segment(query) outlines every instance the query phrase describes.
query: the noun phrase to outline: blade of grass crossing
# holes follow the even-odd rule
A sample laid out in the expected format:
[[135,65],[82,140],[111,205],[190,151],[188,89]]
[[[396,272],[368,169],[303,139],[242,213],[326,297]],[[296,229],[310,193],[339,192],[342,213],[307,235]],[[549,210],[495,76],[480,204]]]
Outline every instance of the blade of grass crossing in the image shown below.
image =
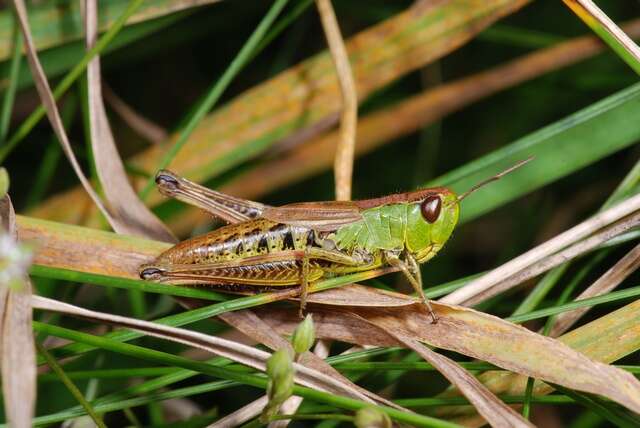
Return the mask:
[[640,74],[640,48],[591,0],[563,0],[566,5],[581,19],[606,43],[615,51],[617,55],[627,63],[636,73]]
[[[558,282],[562,275],[570,266],[572,262],[568,262],[548,272],[539,282],[513,313],[512,315],[517,315],[534,310]],[[640,181],[640,160],[633,167],[598,211],[600,212],[609,208],[626,197],[632,196],[636,192],[633,192]],[[596,267],[591,262],[589,266]],[[603,249],[604,254],[609,252]],[[566,300],[561,302],[563,304]],[[562,292],[565,293],[566,289]],[[586,275],[586,272],[582,274]]]
[[0,144],[4,144],[9,129],[9,125],[18,84],[18,78],[20,70],[21,56],[23,41],[17,20],[14,17],[13,50],[8,78],[9,84],[4,96],[2,106],[2,111],[0,114]]
[[[36,331],[48,332],[48,334],[91,345],[107,350],[158,363],[192,370],[223,379],[232,380],[248,385],[263,389],[267,388],[267,381],[265,377],[235,372],[175,355],[138,346],[116,342],[108,339],[55,326],[34,322],[33,326]],[[355,410],[371,405],[364,402],[295,385],[293,394],[349,410]],[[421,427],[459,428],[459,425],[427,416],[404,412],[384,406],[377,406],[380,410],[388,414],[392,419]]]
[[71,380],[65,373],[61,366],[57,363],[55,359],[42,344],[36,341],[36,347],[38,351],[46,360],[50,367],[56,374],[74,397],[76,399],[99,428],[106,428],[106,426],[102,419],[97,413]]
[[575,309],[613,302],[638,296],[640,295],[640,286],[635,287],[608,293],[608,294],[584,299],[543,309],[530,312],[516,316],[507,317],[507,320],[516,323],[520,323],[531,320],[546,317]]
[[[159,170],[167,168],[172,160],[188,140],[192,133],[206,114],[210,111],[220,98],[231,82],[246,65],[251,58],[252,54],[288,1],[289,0],[276,0],[262,20],[220,78],[211,88],[194,113],[180,134],[177,140],[164,155],[155,170]],[[139,195],[144,200],[148,195],[155,183],[155,177],[151,177]]]
[[[53,91],[53,95],[56,100],[79,78],[93,57],[103,51],[106,47],[115,37],[123,27],[130,16],[143,4],[144,0],[131,0],[121,16],[115,21],[113,26],[101,37],[93,48],[87,52],[84,56],[61,81]],[[6,158],[12,151],[30,132],[46,113],[44,106],[40,105],[37,109],[32,112],[7,142],[7,144],[0,149],[0,165]]]

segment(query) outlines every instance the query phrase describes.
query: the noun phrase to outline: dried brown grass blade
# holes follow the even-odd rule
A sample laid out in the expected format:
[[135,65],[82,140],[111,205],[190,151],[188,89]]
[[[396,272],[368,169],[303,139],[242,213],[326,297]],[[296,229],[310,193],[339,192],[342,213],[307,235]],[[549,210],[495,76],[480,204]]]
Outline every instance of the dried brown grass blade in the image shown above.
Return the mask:
[[635,213],[620,220],[607,227],[602,229],[588,238],[574,244],[559,252],[545,258],[512,276],[504,280],[499,282],[488,290],[481,292],[464,302],[465,305],[472,306],[500,293],[520,284],[566,262],[582,255],[592,250],[605,243],[613,238],[633,229],[640,225],[640,213]]
[[268,397],[265,395],[246,405],[234,412],[226,416],[207,426],[207,428],[220,428],[237,427],[260,414],[262,410],[268,402]]
[[117,219],[113,218],[92,187],[82,171],[74,155],[63,125],[57,106],[46,77],[38,58],[30,30],[26,8],[24,0],[12,0],[14,5],[24,40],[28,62],[33,76],[35,85],[41,100],[46,110],[48,118],[60,143],[61,143],[63,150],[84,188],[95,204],[113,227],[118,224]]
[[[212,428],[235,427],[259,415],[262,410],[268,402],[268,397],[265,395],[244,406],[236,411],[230,414],[208,426],[208,428]],[[280,414],[294,414],[302,401],[302,397],[292,396],[280,407]],[[290,420],[280,420],[269,423],[268,428],[285,428],[290,422]],[[313,351],[320,358],[327,358],[328,352],[320,353]]]
[[[249,310],[244,310],[240,311],[222,313],[218,317],[237,330],[274,350],[284,347],[294,353],[290,343],[272,329],[261,317],[257,317],[253,311]],[[328,364],[321,358],[311,352],[307,352],[299,356],[298,363],[318,371],[342,383],[347,387],[367,397],[368,401],[381,403],[391,407],[408,411],[400,406],[373,393],[353,383],[346,378],[338,371]]]
[[[113,225],[116,232],[150,238],[167,242],[176,242],[175,238],[159,219],[143,204],[129,183],[110,128],[102,97],[100,62],[100,58],[96,55],[87,66],[88,106],[90,124],[91,144],[93,152],[98,176],[102,185],[104,194],[110,206],[112,214],[117,220]],[[97,41],[98,27],[98,21],[97,0],[85,0],[84,18],[86,37],[86,45],[88,50],[94,47]]]
[[334,164],[334,171],[337,200],[351,200],[352,177],[356,135],[358,98],[349,59],[333,7],[330,0],[316,0],[316,5],[329,47],[337,75],[342,101],[340,127],[340,138],[336,152]]
[[160,144],[168,138],[168,134],[166,130],[142,115],[135,110],[114,92],[112,88],[102,81],[102,90],[104,99],[113,110],[127,125],[139,135],[148,141],[154,144]]
[[633,225],[638,221],[637,214],[640,209],[640,195],[636,195],[588,219],[557,236],[506,263],[439,300],[444,303],[463,304],[472,304],[495,295],[513,286],[515,281],[505,282],[517,274],[562,250],[582,240],[595,232],[628,216],[633,215],[629,220]]
[[[388,346],[399,346],[398,341],[377,329],[372,329],[368,323],[373,323],[387,331],[406,336],[438,348],[446,349],[488,362],[513,372],[577,390],[603,395],[623,405],[636,412],[640,411],[640,381],[623,370],[594,361],[559,341],[530,331],[491,315],[463,307],[433,303],[439,322],[432,325],[430,317],[419,304],[397,310],[385,308],[356,308],[350,312],[358,317],[338,309],[314,311],[317,337],[338,340],[363,345]],[[280,333],[290,333],[297,324],[295,310],[269,310],[259,309],[258,313]]]
[[[640,245],[637,245],[613,266],[592,284],[581,293],[575,300],[579,300],[600,295],[605,294],[614,289],[630,275],[640,267]],[[559,336],[565,332],[581,318],[591,308],[587,307],[560,314],[555,318],[553,326],[549,332],[549,336],[554,337]]]
[[617,45],[623,48],[627,55],[633,59],[623,58],[639,73],[637,65],[640,61],[640,47],[621,29],[591,0],[564,0],[564,3],[571,9],[584,21],[604,38],[604,34],[613,39]]
[[[606,363],[612,363],[640,349],[640,300],[637,300],[619,309],[567,333],[556,339],[594,360]],[[524,395],[528,377],[513,373],[490,371],[480,374],[479,378],[494,394]],[[466,426],[481,426],[485,423],[477,417],[469,414],[474,412],[468,406],[461,408],[457,406],[443,408],[438,411],[439,416],[449,416],[456,415],[461,416],[455,421]],[[533,392],[536,396],[552,393],[554,388],[542,382],[535,382]],[[457,395],[457,391],[447,391],[446,396]]]
[[[241,364],[263,371],[267,360],[271,354],[243,344],[185,329],[177,328],[131,318],[89,310],[55,300],[37,296],[31,296],[31,303],[34,308],[62,313],[133,329],[149,335],[201,349],[232,360]],[[322,391],[338,394],[364,401],[371,402],[367,397],[347,387],[342,383],[325,374],[298,363],[294,363],[296,383]]]
[[533,425],[499,399],[472,375],[450,359],[433,351],[412,338],[388,329],[361,317],[361,320],[379,328],[394,338],[404,346],[414,351],[432,365],[452,383],[461,392],[492,427],[533,427]]
[[[13,427],[30,427],[36,403],[36,365],[34,341],[32,327],[31,284],[25,272],[21,287],[17,288],[8,283],[0,282],[0,359],[2,371],[2,387],[5,412],[9,424]],[[15,241],[16,236],[15,221],[15,214],[9,196],[5,195],[0,201],[0,219],[2,223],[2,233],[8,233]]]

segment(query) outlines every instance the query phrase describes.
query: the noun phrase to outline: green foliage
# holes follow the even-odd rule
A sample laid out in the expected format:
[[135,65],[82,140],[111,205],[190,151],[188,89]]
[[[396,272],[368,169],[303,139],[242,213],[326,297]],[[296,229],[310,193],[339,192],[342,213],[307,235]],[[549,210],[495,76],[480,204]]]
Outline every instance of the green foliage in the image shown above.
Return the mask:
[[[427,295],[434,299],[462,286],[478,275],[577,223],[600,208],[638,193],[640,90],[636,74],[612,52],[548,73],[447,115],[421,131],[391,139],[355,161],[354,190],[359,199],[415,188],[416,176],[427,185],[446,185],[458,192],[533,154],[536,160],[506,178],[483,189],[461,203],[460,224],[443,251],[423,269]],[[292,67],[326,48],[312,1],[222,2],[172,13],[166,1],[99,1],[105,25],[97,47],[85,53],[77,2],[33,5],[33,31],[46,48],[40,54],[84,170],[92,168],[79,125],[77,80],[93,55],[101,54],[105,82],[136,111],[169,130],[177,130],[171,141],[154,147],[164,167],[185,153],[179,149],[193,140],[209,139],[211,150],[235,140],[199,132],[198,124],[212,111],[226,111],[234,98],[254,94],[250,90],[285,69],[298,80],[310,83],[307,102],[325,96],[312,90],[335,72],[329,68],[314,76]],[[317,426],[311,416],[342,419],[318,423],[325,427],[355,418],[356,426],[390,426],[390,420],[415,426],[455,426],[443,415],[450,407],[469,404],[466,398],[440,395],[448,386],[429,364],[416,361],[413,354],[397,348],[375,348],[338,356],[345,346],[336,343],[327,362],[372,392],[384,390],[395,403],[416,410],[416,414],[385,407],[376,410],[359,401],[293,385],[292,357],[284,349],[274,353],[265,376],[220,357],[203,362],[183,356],[187,348],[128,330],[88,333],[96,325],[83,320],[36,311],[34,329],[41,337],[61,337],[71,343],[40,353],[39,365],[48,361],[57,373],[39,375],[39,395],[35,426],[53,424],[91,413],[111,427],[137,420],[146,425],[170,426],[156,407],[173,398],[194,400],[206,411],[183,426],[203,426],[240,408],[265,390],[270,398],[267,418],[293,393],[305,398],[296,414],[299,426]],[[77,184],[61,154],[41,106],[34,106],[32,80],[21,50],[22,42],[9,9],[0,9],[0,162],[0,195],[9,190],[17,213],[29,215]],[[264,296],[235,296],[201,288],[178,287],[36,264],[30,270],[37,294],[116,314],[131,316],[127,290],[144,292],[145,317],[170,326],[182,326],[211,335],[223,334],[224,326],[207,318],[268,303]],[[406,74],[362,100],[361,120],[437,85],[477,73],[535,50],[590,31],[560,3],[534,2],[524,10],[505,19],[444,58]],[[541,320],[573,309],[596,306],[583,322],[601,317],[640,295],[636,274],[629,277],[617,291],[574,303],[575,296],[628,251],[633,242],[619,240],[602,250],[549,273],[533,289],[521,288],[483,303],[482,309],[518,323]],[[332,127],[334,117],[315,118],[300,112],[276,133],[252,128],[253,145],[214,162],[213,187],[232,186],[240,178],[304,145],[308,136]],[[543,403],[577,425],[588,419],[596,426],[634,426],[636,417],[605,400],[561,388],[551,395],[538,394],[532,381],[520,395],[499,395],[505,402],[521,404],[535,418],[538,409],[529,404]],[[303,172],[266,193],[259,189],[271,176],[257,178],[244,190],[271,204],[333,199],[333,177],[326,167]],[[343,33],[348,36],[394,16],[412,3],[367,2],[334,2]],[[147,144],[106,105],[122,157],[127,158],[149,148]],[[315,329],[310,316],[297,327],[291,342],[297,354],[308,351],[316,340]],[[640,15],[637,3],[604,1],[598,3],[616,21]],[[74,222],[90,217],[89,206],[80,202],[55,208],[73,211]],[[627,356],[620,367],[631,373],[640,374],[637,352]],[[174,298],[199,299],[204,306],[187,311],[179,307]],[[468,370],[477,372],[497,369],[487,363],[459,361]],[[270,108],[257,102],[252,110],[233,113],[261,117]],[[359,276],[321,282],[320,289],[341,286]],[[141,175],[153,178],[157,161],[147,168],[133,167]],[[396,287],[396,276],[384,276],[377,283],[388,288]],[[313,123],[301,133],[288,134],[299,123]],[[167,223],[173,219],[162,206],[157,211]],[[385,53],[356,51],[352,57]],[[423,114],[415,119],[421,127],[425,120]],[[184,215],[183,205],[171,214]],[[124,26],[129,17],[143,17]],[[150,184],[141,191],[152,196]],[[284,86],[278,97],[290,95]],[[193,235],[209,228],[198,226]],[[42,18],[56,12],[50,22]],[[370,76],[354,76],[365,82]]]

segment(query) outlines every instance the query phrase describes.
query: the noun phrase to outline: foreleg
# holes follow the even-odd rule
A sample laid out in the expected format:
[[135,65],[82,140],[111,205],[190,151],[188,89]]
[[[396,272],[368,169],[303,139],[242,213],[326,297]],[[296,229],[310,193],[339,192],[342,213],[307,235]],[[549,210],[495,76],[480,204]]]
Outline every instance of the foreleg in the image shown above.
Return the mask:
[[428,310],[432,318],[433,323],[437,323],[437,318],[429,301],[425,296],[422,284],[422,280],[419,266],[415,260],[410,254],[406,254],[406,261],[401,260],[397,254],[388,251],[383,254],[388,264],[399,269],[405,276],[421,298]]

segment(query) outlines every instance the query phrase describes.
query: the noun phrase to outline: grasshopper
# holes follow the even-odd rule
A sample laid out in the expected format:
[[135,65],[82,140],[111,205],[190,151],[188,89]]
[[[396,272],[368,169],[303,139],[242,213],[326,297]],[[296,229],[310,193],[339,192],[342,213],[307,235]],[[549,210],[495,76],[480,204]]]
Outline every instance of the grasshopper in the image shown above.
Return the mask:
[[141,265],[139,274],[142,279],[181,285],[203,285],[227,292],[263,291],[291,287],[300,287],[300,314],[304,312],[308,285],[324,277],[366,271],[384,266],[390,266],[403,273],[421,298],[435,323],[437,318],[423,290],[419,265],[434,257],[450,237],[458,220],[460,202],[480,187],[498,179],[529,161],[527,159],[457,195],[446,187],[434,187],[367,200],[295,203],[279,207],[275,207],[235,197],[203,187],[166,170],[158,171],[156,183],[161,193],[205,210],[230,224],[181,242],[159,255],[152,264]]

